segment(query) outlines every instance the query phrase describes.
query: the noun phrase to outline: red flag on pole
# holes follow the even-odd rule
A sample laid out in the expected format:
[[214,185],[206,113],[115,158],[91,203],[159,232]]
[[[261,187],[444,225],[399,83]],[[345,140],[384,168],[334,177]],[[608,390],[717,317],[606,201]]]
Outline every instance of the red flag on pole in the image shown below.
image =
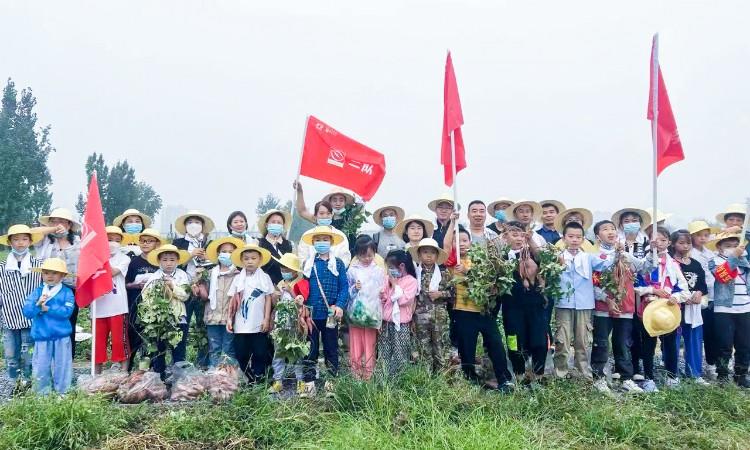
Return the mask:
[[368,202],[378,189],[385,175],[386,167],[384,155],[344,135],[311,115],[308,120],[303,147],[303,152],[300,167],[300,174],[352,190]]
[[[658,60],[658,36],[655,36],[652,44],[650,85],[647,118],[652,121],[656,119],[656,136],[657,176],[669,165],[684,160],[684,155],[674,116],[672,110]],[[658,88],[654,89],[654,78],[658,78]],[[656,101],[654,101],[654,94],[656,90]]]
[[85,307],[89,305],[96,299],[107,293],[111,292],[113,288],[109,258],[109,247],[100,197],[97,182],[97,177],[95,171],[91,177],[86,206],[82,224],[81,247],[78,266],[76,300],[79,307]]
[[456,79],[450,52],[448,52],[445,70],[444,93],[444,115],[442,139],[441,152],[441,163],[444,167],[444,179],[447,186],[453,186],[453,154],[451,146],[451,132],[453,135],[453,144],[455,147],[455,172],[458,173],[467,166],[465,158],[465,150],[460,126],[464,123]]

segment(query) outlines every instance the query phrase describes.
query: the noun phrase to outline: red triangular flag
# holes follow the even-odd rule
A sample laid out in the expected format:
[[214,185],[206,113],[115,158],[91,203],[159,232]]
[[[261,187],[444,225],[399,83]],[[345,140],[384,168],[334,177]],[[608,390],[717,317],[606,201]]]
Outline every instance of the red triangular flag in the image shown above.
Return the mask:
[[456,174],[467,166],[465,158],[465,150],[460,126],[464,123],[456,79],[450,52],[448,52],[446,62],[444,88],[444,115],[442,139],[441,152],[441,163],[444,167],[444,179],[447,186],[453,186],[453,164],[451,144],[451,133],[453,133],[453,144],[455,148],[456,163]]
[[79,307],[85,307],[89,305],[96,299],[112,291],[113,286],[109,261],[110,256],[108,240],[105,227],[105,222],[98,188],[96,173],[92,173],[85,211],[82,223],[81,247],[78,265],[77,280],[76,301]]
[[317,118],[310,116],[307,125],[300,169],[300,174],[352,190],[368,202],[374,196],[382,182],[386,171],[385,159],[384,155],[342,134]]
[[657,103],[657,121],[656,142],[657,164],[657,176],[668,166],[684,159],[684,155],[674,116],[672,110],[665,85],[657,58],[653,58],[656,44],[658,38],[656,35],[652,44],[649,98],[648,104],[647,119],[653,121],[654,117],[653,102],[653,75],[655,70],[658,74]]

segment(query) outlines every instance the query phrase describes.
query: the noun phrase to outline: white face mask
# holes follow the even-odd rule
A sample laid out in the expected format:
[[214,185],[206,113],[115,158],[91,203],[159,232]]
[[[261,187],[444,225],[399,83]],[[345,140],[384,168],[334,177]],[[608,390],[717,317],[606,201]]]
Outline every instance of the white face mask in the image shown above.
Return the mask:
[[114,255],[118,252],[120,248],[120,244],[116,242],[109,242],[109,252],[111,256]]
[[199,223],[193,222],[186,225],[186,233],[191,236],[195,237],[199,235],[202,231],[203,226]]
[[727,248],[722,250],[722,255],[728,258],[731,257],[735,256],[735,248]]

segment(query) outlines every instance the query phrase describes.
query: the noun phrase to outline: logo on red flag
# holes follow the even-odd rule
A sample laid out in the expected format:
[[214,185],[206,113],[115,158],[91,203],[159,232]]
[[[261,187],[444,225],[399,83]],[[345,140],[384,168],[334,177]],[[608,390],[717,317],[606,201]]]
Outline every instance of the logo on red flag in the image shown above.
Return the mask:
[[82,223],[81,247],[78,266],[77,279],[76,301],[79,307],[85,307],[89,305],[96,299],[112,291],[113,287],[109,259],[109,247],[99,192],[95,172],[91,179],[88,194],[86,208]]
[[310,116],[306,130],[302,159],[300,169],[300,174],[352,190],[365,200],[369,200],[373,197],[383,180],[386,169],[384,155],[340,133],[315,117]]

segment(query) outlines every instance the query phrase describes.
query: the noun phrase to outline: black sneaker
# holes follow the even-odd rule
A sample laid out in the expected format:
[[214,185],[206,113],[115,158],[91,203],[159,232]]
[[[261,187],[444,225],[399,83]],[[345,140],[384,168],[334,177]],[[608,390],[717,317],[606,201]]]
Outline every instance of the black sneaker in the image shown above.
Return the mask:
[[746,375],[744,376],[735,376],[735,382],[739,387],[743,388],[750,389],[750,381]]
[[511,382],[507,381],[503,383],[498,385],[497,391],[498,391],[502,394],[508,394],[512,393],[515,389],[515,385]]

